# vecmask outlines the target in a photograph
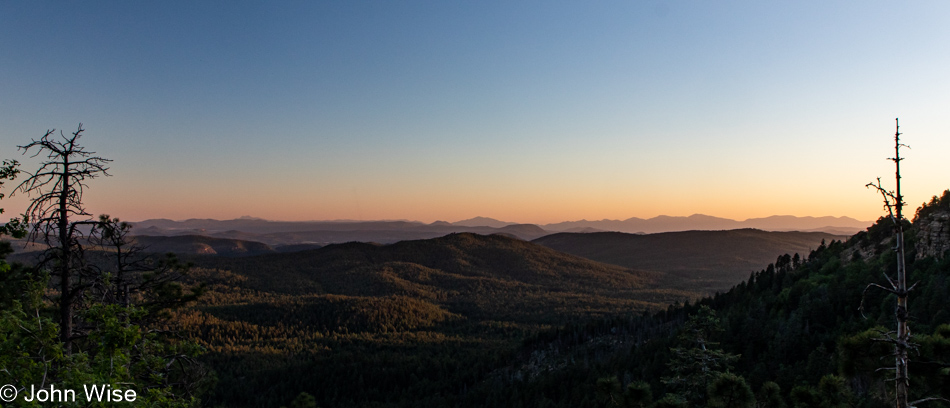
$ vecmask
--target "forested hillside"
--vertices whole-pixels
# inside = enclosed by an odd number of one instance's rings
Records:
[[[241,256],[265,254],[275,252],[274,248],[259,242],[219,238],[196,235],[164,236],[154,236],[140,235],[134,237],[134,242],[150,252],[158,253],[197,254],[228,256]]]
[[[848,238],[820,232],[777,232],[752,229],[738,229],[721,231],[689,231],[648,234],[631,234],[618,232],[566,233],[553,234],[536,239],[532,242],[563,252],[602,262],[633,268],[664,272],[677,278],[677,285],[685,285],[710,294],[728,289],[774,260],[776,256],[785,253],[806,255],[819,246],[821,242]]]
[[[285,254],[215,238],[204,243],[236,252],[262,250],[265,255],[240,257],[196,256],[189,283],[207,285],[205,294],[195,305],[171,313],[168,325],[206,348],[202,360],[215,371],[216,385],[204,398],[206,406],[279,407],[313,398],[322,407],[482,407],[729,406],[705,391],[713,382],[729,378],[739,407],[743,398],[758,399],[759,407],[885,407],[891,391],[879,369],[894,364],[889,345],[873,341],[893,322],[894,296],[877,290],[862,294],[869,283],[885,283],[882,273],[893,271],[895,260],[890,224],[882,220],[848,240],[830,240],[806,254],[785,254],[729,290],[701,299],[695,283],[675,273],[638,270],[589,260],[502,235],[452,234],[441,238],[389,244],[347,243]],[[950,192],[922,207],[907,234],[910,280],[918,283],[910,298],[912,327],[919,350],[910,364],[915,397],[947,397],[950,381],[946,363],[950,358],[950,257]],[[717,363],[699,377],[682,358],[696,352],[694,340],[685,340],[683,327],[703,326],[703,344]],[[947,407],[936,399],[928,406]],[[684,250],[671,245],[669,254]]]
[[[894,325],[894,295],[876,290],[864,292],[869,283],[887,284],[882,273],[893,273],[896,264],[890,221],[882,218],[875,225],[843,242],[837,241],[821,246],[802,259],[785,255],[730,290],[691,304],[672,306],[661,312],[574,326],[539,335],[522,350],[522,358],[468,398],[491,407],[545,407],[652,406],[644,401],[656,400],[656,407],[722,405],[705,392],[708,385],[698,376],[683,375],[684,367],[674,355],[697,345],[683,339],[683,323],[701,316],[707,307],[719,329],[709,331],[708,349],[738,357],[718,369],[746,383],[751,402],[761,407],[893,407],[893,382],[886,383],[893,361],[893,346],[880,341]],[[947,252],[950,233],[950,191],[919,209],[913,227],[907,232],[909,282],[917,283],[910,295],[909,310],[915,350],[910,365],[912,399],[943,398],[950,397],[950,325],[950,258]],[[947,402],[934,399],[919,406],[947,407]]]
[[[508,237],[456,234],[433,240],[409,241],[387,246],[354,243],[295,253],[242,258],[203,258],[196,279],[209,282],[210,293],[196,308],[176,314],[176,320],[209,349],[206,359],[217,370],[220,382],[208,402],[228,406],[279,406],[306,392],[322,406],[602,407],[626,403],[645,389],[658,408],[688,401],[706,406],[706,387],[713,378],[692,376],[671,357],[691,351],[681,332],[684,322],[707,319],[709,351],[722,353],[724,363],[710,373],[728,373],[764,406],[813,407],[826,406],[885,407],[889,393],[885,374],[874,370],[892,365],[889,347],[871,340],[892,323],[894,297],[871,290],[864,297],[864,314],[858,311],[864,288],[895,266],[889,224],[880,222],[845,241],[831,241],[802,256],[784,255],[730,290],[692,303],[689,292],[662,290],[666,276],[594,263]],[[921,209],[914,227],[908,233],[910,278],[918,284],[911,297],[912,327],[921,351],[911,364],[914,396],[947,396],[948,372],[935,361],[947,361],[950,350],[950,258],[932,253],[944,243],[950,194]]]
[[[190,275],[194,282],[207,283],[207,292],[196,307],[178,312],[172,320],[207,347],[206,361],[217,370],[219,383],[209,402],[226,406],[281,406],[302,392],[314,395],[323,407],[374,406],[455,406],[468,400],[465,396],[515,357],[525,338],[556,329],[566,323],[605,318],[622,313],[652,310],[697,296],[692,292],[670,289],[663,274],[598,263],[516,239],[498,235],[485,236],[465,233],[434,239],[383,245],[356,243],[332,245],[317,250],[239,258],[195,257],[198,268]]]

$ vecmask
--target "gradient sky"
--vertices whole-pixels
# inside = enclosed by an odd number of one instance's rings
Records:
[[[31,170],[38,163],[15,150],[51,128],[73,131],[80,121],[86,129],[85,146],[114,161],[110,177],[92,181],[85,200],[92,211],[135,221],[150,218],[233,218],[244,215],[283,220],[373,219],[458,220],[479,215],[531,224],[570,220],[704,214],[739,219],[779,214],[852,217],[869,221],[883,214],[882,201],[863,185],[881,175],[892,186],[894,117],[900,117],[908,150],[903,164],[904,192],[912,208],[950,187],[950,23],[950,2],[759,1],[378,1],[316,2],[180,1],[0,1],[0,158],[16,158]],[[23,211],[25,196],[4,199],[8,213]]]

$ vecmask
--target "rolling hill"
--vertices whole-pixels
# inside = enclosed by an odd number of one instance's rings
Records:
[[[274,248],[260,242],[232,239],[227,239],[196,235],[164,236],[156,236],[138,235],[133,238],[136,243],[144,247],[146,251],[158,253],[195,254],[229,256],[248,256],[275,252]]]
[[[247,278],[246,285],[257,290],[288,295],[395,296],[413,296],[443,305],[454,312],[467,313],[476,311],[482,316],[493,316],[497,313],[538,321],[546,320],[533,315],[534,311],[556,312],[549,317],[556,320],[573,317],[556,313],[563,305],[580,299],[633,308],[660,307],[672,300],[688,298],[692,293],[669,289],[665,274],[632,269],[592,261],[504,235],[482,235],[462,233],[426,240],[404,241],[389,245],[356,242],[330,245],[316,250],[266,255],[236,259],[214,257],[192,259],[200,266],[229,271]]]
[[[697,293],[668,289],[662,273],[642,271],[591,261],[508,236],[461,233],[428,240],[405,241],[389,245],[354,243],[336,244],[313,250],[244,257],[190,257],[199,267],[190,279],[208,284],[208,293],[197,306],[177,312],[171,320],[210,350],[205,360],[218,371],[219,384],[211,405],[238,406],[284,406],[302,389],[309,390],[328,406],[359,406],[390,401],[399,396],[437,395],[462,384],[473,384],[510,358],[526,336],[571,322],[662,308],[671,303],[697,297]],[[441,404],[412,397],[416,406]]]
[[[713,406],[894,408],[894,345],[886,340],[897,323],[895,314],[906,313],[914,347],[907,360],[911,379],[908,400],[929,401],[918,406],[950,407],[950,309],[950,232],[950,190],[919,209],[913,223],[905,223],[908,275],[915,285],[908,297],[907,309],[898,308],[894,294],[867,285],[885,285],[894,277],[898,258],[894,249],[894,229],[891,220],[882,216],[874,225],[844,241],[831,241],[804,255],[799,262],[776,261],[730,289],[685,305],[674,305],[656,313],[598,321],[545,333],[526,343],[518,358],[468,395],[474,406],[566,407],[641,406]],[[706,388],[709,397],[718,390],[704,386],[698,376],[684,386],[670,383],[670,377],[706,373],[708,366],[696,364],[684,368],[683,350],[694,358],[707,350],[732,354],[737,358],[728,372],[756,394],[749,404],[701,404],[692,390]],[[703,322],[716,329],[705,331],[706,342],[697,343],[697,325],[683,324],[699,316],[711,316]],[[621,404],[605,404],[602,396],[611,389]],[[634,384],[638,393],[620,393],[625,384]],[[693,402],[677,405],[669,402],[693,397]],[[655,405],[643,400],[651,394]]]
[[[779,255],[799,253],[804,256],[819,246],[822,241],[840,240],[846,237],[817,232],[771,232],[752,229],[722,231],[691,231],[650,234],[631,234],[616,232],[578,233],[558,233],[539,238],[531,242],[563,252],[606,263],[637,269],[663,272],[684,281],[673,284],[677,287],[703,290],[709,292],[725,290],[745,279],[753,272],[774,261]]]

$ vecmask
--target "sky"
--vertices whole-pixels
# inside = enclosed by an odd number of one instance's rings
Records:
[[[529,223],[704,214],[741,220],[772,215],[845,216],[871,221],[884,213],[882,198],[864,185],[878,177],[893,189],[893,120],[900,117],[904,154],[902,188],[911,209],[950,187],[950,70],[950,3],[938,1],[895,2],[811,1],[325,1],[0,1],[0,158],[19,160],[29,172],[40,162],[16,149],[52,129],[72,132],[82,122],[86,148],[112,160],[109,177],[92,180],[84,198],[91,213],[107,213],[125,220],[258,217],[276,220],[393,219],[454,221],[479,216]],[[1,202],[8,214],[22,212],[29,197],[20,193]]]

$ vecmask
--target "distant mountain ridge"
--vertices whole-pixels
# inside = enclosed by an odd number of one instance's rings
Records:
[[[479,217],[481,216],[472,218],[451,223],[451,225],[462,226],[476,227],[477,226],[487,226],[497,228],[501,228],[510,225],[518,224],[517,223],[501,221],[496,219],[485,217]]]
[[[533,224],[501,223],[499,227],[485,226],[466,226],[437,221],[431,224],[408,221],[312,221],[292,222],[244,218],[232,220],[192,219],[181,221],[176,221],[165,219],[157,219],[134,222],[134,233],[138,235],[163,236],[197,235],[236,240],[255,241],[274,246],[305,244],[317,244],[322,245],[355,241],[385,244],[408,240],[428,239],[440,237],[448,234],[468,232],[485,235],[502,234],[528,241],[551,233]]]
[[[742,221],[699,214],[695,214],[687,217],[677,216],[659,216],[647,219],[633,217],[625,220],[607,220],[591,221],[585,220],[556,223],[543,225],[542,228],[550,231],[565,232],[573,230],[591,229],[632,233],[652,233],[697,230],[726,230],[751,228],[767,231],[822,231],[837,234],[853,234],[866,228],[873,221],[862,221],[847,217],[838,217],[826,216],[822,217],[779,215],[761,218],[752,218]]]
[[[756,229],[767,231],[787,231],[824,232],[836,235],[848,235],[864,230],[871,221],[861,221],[848,217],[803,217],[780,215],[741,221],[698,214],[687,216],[661,216],[645,219],[633,217],[625,220],[571,221],[541,225],[513,223],[486,217],[477,217],[455,222],[437,221],[429,224],[406,220],[384,221],[273,221],[246,216],[233,220],[191,219],[180,221],[165,219],[153,219],[132,223],[136,225],[135,233],[139,235],[201,235],[233,239],[257,241],[272,245],[309,244],[324,244],[355,241],[391,243],[403,240],[435,238],[446,234],[468,232],[483,234],[501,233],[527,240],[531,240],[556,232],[589,232],[612,231],[630,233],[653,233],[698,230],[713,230]]]

